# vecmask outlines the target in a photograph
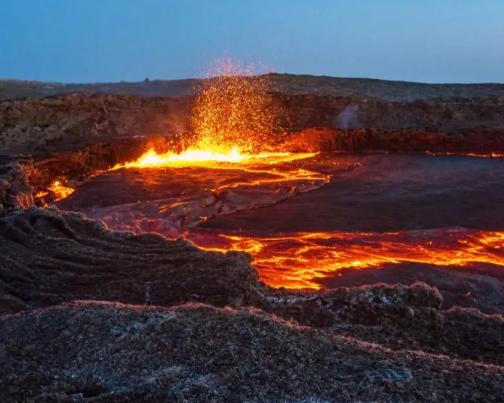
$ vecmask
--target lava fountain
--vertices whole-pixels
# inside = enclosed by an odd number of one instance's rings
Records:
[[[278,151],[280,120],[286,116],[274,102],[268,91],[268,76],[254,76],[253,66],[241,67],[228,60],[223,60],[212,69],[212,76],[203,81],[193,109],[192,124],[194,136],[182,143],[183,152],[170,151],[159,153],[152,147],[137,160],[116,165],[113,169],[126,168],[139,168],[205,166],[216,167],[218,163],[249,164],[259,163],[272,164],[313,157],[317,153],[294,153]]]

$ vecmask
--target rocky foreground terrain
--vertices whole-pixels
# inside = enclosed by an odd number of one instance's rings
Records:
[[[458,307],[434,286],[423,283],[385,285],[377,283],[318,292],[304,292],[272,289],[260,282],[247,254],[234,252],[222,253],[202,251],[183,239],[171,241],[157,235],[113,232],[99,222],[77,214],[43,206],[35,194],[57,176],[76,184],[98,171],[140,155],[147,144],[163,143],[167,138],[188,131],[192,94],[181,82],[166,86],[184,97],[164,98],[164,86],[151,83],[102,89],[8,82],[1,85],[3,101],[0,105],[0,363],[0,401],[70,402],[75,401],[288,401],[305,402],[350,401],[501,401],[504,394],[504,320],[501,314]],[[393,150],[453,152],[502,152],[504,148],[504,91],[501,85],[442,86],[304,77],[274,76],[277,100],[292,114],[286,125],[291,149]],[[456,289],[457,283],[448,273],[442,279],[446,289]],[[496,279],[491,290],[501,289]]]
[[[486,315],[474,309],[453,308],[446,311],[441,309],[442,297],[436,289],[420,283],[409,286],[371,286],[339,289],[322,293],[292,293],[272,290],[260,283],[247,255],[235,253],[222,254],[203,252],[184,241],[168,241],[157,235],[137,235],[110,232],[100,224],[71,213],[30,208],[24,211],[6,215],[0,220],[1,280],[0,355],[3,364],[0,369],[0,396],[3,401],[108,401],[235,400],[336,401],[421,400],[499,401],[504,391],[504,321],[501,315]]]

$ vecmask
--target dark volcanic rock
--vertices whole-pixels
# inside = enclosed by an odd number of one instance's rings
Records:
[[[390,101],[411,101],[445,97],[470,97],[498,95],[504,95],[504,85],[496,83],[466,84],[434,84],[361,78],[347,78],[322,76],[284,74],[272,73],[267,75],[272,91],[297,95],[316,95],[323,96],[372,98]],[[85,93],[100,93],[126,95],[155,96],[161,97],[194,95],[201,86],[201,80],[195,79],[169,80],[146,80],[139,82],[123,82],[110,83],[70,84],[15,80],[0,80],[0,100],[30,97],[44,97],[78,92]]]
[[[0,80],[0,99],[18,99],[28,97],[44,97],[78,92],[85,93],[100,93],[124,95],[159,96],[181,96],[194,95],[196,86],[199,80],[193,79],[172,80],[168,81],[146,79],[145,81],[139,82],[102,83],[80,84],[70,84],[17,80]]]
[[[137,159],[153,141],[146,141],[145,139],[133,138],[126,139],[121,138],[109,143],[99,143],[88,146],[72,152],[64,152],[54,153],[34,162],[26,172],[30,185],[37,190],[47,190],[47,187],[56,179],[63,180],[64,183],[76,185],[88,179],[92,176],[109,169],[118,163]]]
[[[157,401],[409,401],[500,401],[504,393],[504,368],[428,354],[408,351],[395,352],[350,338],[340,337],[298,326],[254,310],[217,309],[209,306],[189,305],[171,308],[129,306],[109,303],[78,302],[0,319],[0,397],[2,401],[33,400],[43,402],[92,400],[96,402]]]
[[[504,129],[472,131],[466,131],[455,134],[414,129],[404,130],[388,130],[372,128],[359,128],[346,130],[342,129],[320,128],[308,128],[291,135],[283,146],[288,151],[308,151],[312,152],[323,151],[346,151],[357,152],[369,150],[382,150],[400,152],[462,153],[504,154]]]
[[[410,285],[419,281],[424,282],[437,289],[443,296],[442,309],[449,309],[456,306],[468,308],[475,308],[485,313],[497,313],[504,314],[504,272],[500,266],[484,265],[475,264],[469,267],[441,267],[433,265],[413,263],[403,263],[394,265],[385,265],[379,268],[370,268],[360,271],[349,269],[344,269],[340,272],[341,276],[334,276],[323,280],[324,288],[356,287],[381,282],[391,285],[398,284]]]
[[[6,210],[19,207],[24,208],[31,206],[33,203],[32,186],[29,182],[29,174],[34,171],[32,161],[26,158],[20,157],[13,157],[0,155],[0,217]]]
[[[502,315],[485,315],[475,309],[453,308],[447,311],[441,310],[443,299],[438,290],[423,283],[416,283],[411,286],[375,284],[371,286],[340,288],[311,296],[301,294],[281,295],[269,298],[272,303],[274,312],[282,317],[294,319],[299,323],[328,331],[335,334],[345,335],[383,345],[393,349],[409,349],[443,354],[500,365],[504,365],[504,321]]]
[[[347,78],[324,76],[281,74],[269,74],[272,90],[277,92],[295,95],[312,95],[357,98],[368,98],[399,102],[426,100],[440,98],[466,98],[482,96],[504,96],[504,84],[492,83],[470,84],[435,84],[412,82],[396,81],[362,78]]]
[[[139,136],[166,135],[177,132],[184,132],[188,130],[191,100],[186,98],[147,98],[130,96],[95,94],[72,94],[63,96],[41,99],[29,99],[22,101],[0,102],[0,149],[10,150],[44,156],[51,152],[74,151],[93,144],[120,140],[124,136],[130,137]]]
[[[290,129],[295,131],[313,127],[339,128],[343,129],[362,128],[374,128],[388,130],[399,130],[410,129],[456,133],[462,131],[475,130],[504,129],[502,114],[504,106],[504,96],[462,97],[437,98],[409,101],[410,100],[395,101],[373,98],[328,96],[316,94],[302,95],[296,95],[288,93],[277,93],[276,98],[290,113]]]
[[[98,222],[85,219],[81,215],[50,210],[33,208],[25,211],[13,212],[0,219],[0,314],[55,304],[76,299],[95,299],[142,304],[172,305],[190,301],[201,301],[217,305],[262,305],[261,286],[257,280],[257,273],[251,268],[249,256],[239,253],[220,254],[201,251],[185,240],[169,241],[155,234],[135,235],[128,233],[114,233]]]

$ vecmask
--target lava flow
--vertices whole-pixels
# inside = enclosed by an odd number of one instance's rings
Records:
[[[204,249],[223,252],[231,250],[242,251],[250,254],[262,280],[270,286],[297,289],[317,289],[321,287],[320,279],[334,276],[337,271],[346,268],[360,269],[382,266],[388,264],[417,263],[441,266],[469,266],[473,264],[490,264],[504,266],[504,232],[492,232],[461,229],[441,229],[437,230],[423,230],[386,233],[330,232],[280,234],[272,236],[261,236],[215,233],[209,232],[195,232],[188,235],[192,242]]]
[[[65,184],[61,180],[57,179],[53,181],[47,188],[36,193],[35,198],[42,198],[50,194],[52,195],[52,200],[57,201],[62,200],[69,196],[73,193],[75,189]]]

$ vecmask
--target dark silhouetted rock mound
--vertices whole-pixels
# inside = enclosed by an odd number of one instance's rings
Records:
[[[112,232],[97,221],[89,220],[78,214],[34,208],[23,211],[16,211],[0,219],[0,314],[50,305],[77,299],[94,299],[141,304],[174,305],[189,301],[200,301],[220,306],[261,305],[261,285],[247,255],[240,253],[219,254],[202,251],[184,240],[170,241],[156,234],[136,235],[124,232]]]
[[[274,312],[285,318],[295,319],[298,323],[327,331],[333,334],[344,335],[380,344],[393,349],[410,349],[440,354],[445,354],[460,358],[500,365],[504,365],[504,319],[500,314],[486,315],[476,309],[455,307],[448,310],[442,310],[443,299],[438,289],[419,282],[409,286],[397,284],[392,286],[381,284],[349,288],[343,287],[321,293],[310,295],[284,294],[269,298],[272,302]]]

